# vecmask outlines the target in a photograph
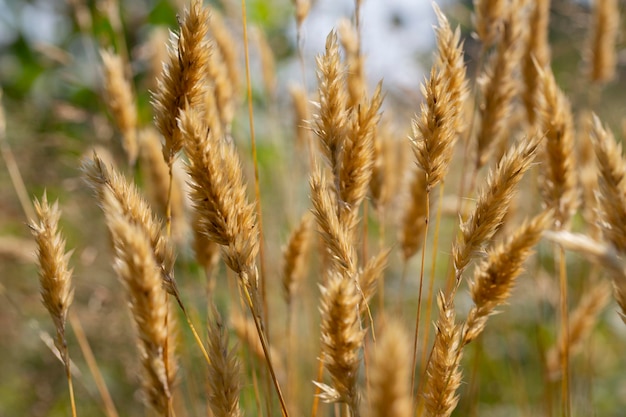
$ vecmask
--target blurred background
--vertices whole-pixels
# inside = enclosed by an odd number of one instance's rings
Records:
[[[101,213],[80,175],[80,159],[95,149],[120,162],[125,156],[103,100],[100,47],[128,54],[136,93],[140,126],[151,123],[150,90],[154,90],[169,31],[177,28],[176,16],[187,4],[181,0],[66,0],[0,0],[0,81],[6,124],[0,167],[0,381],[0,416],[65,416],[69,415],[65,374],[49,343],[53,327],[40,301],[34,247],[27,225],[28,221],[14,187],[7,164],[8,146],[25,184],[29,199],[46,191],[51,200],[58,199],[63,212],[62,227],[73,254],[76,294],[74,305],[121,415],[146,415],[140,399],[133,334],[122,290],[111,267],[111,253]],[[295,146],[289,85],[305,85],[312,98],[316,87],[315,56],[323,52],[326,34],[343,19],[352,19],[355,3],[348,0],[315,0],[298,36],[291,0],[249,0],[246,10],[251,27],[251,59],[255,121],[258,136],[268,257],[280,258],[280,247],[301,214],[308,209],[307,156]],[[466,353],[478,364],[465,368],[465,375],[475,372],[482,377],[472,388],[480,392],[479,407],[461,403],[455,415],[507,416],[544,415],[545,393],[538,344],[554,342],[554,323],[541,324],[541,305],[554,303],[558,288],[540,286],[521,283],[506,318],[497,317],[488,325],[482,349]],[[421,99],[420,86],[432,63],[435,15],[429,0],[363,0],[361,20],[363,52],[366,56],[365,72],[371,88],[382,78],[386,93],[385,110],[399,127],[397,137],[404,140]],[[574,365],[575,416],[623,416],[626,409],[625,345],[626,333],[613,304],[607,309],[583,358]],[[590,4],[584,1],[552,0],[550,31],[553,67],[558,83],[570,98],[575,112],[590,105],[585,75],[585,51],[589,28]],[[596,112],[622,137],[624,127],[626,82],[624,38],[618,38],[618,75],[592,104]],[[203,373],[193,369],[201,358],[183,329],[182,366],[193,376],[183,379],[182,399],[190,404],[190,415],[203,415]],[[79,416],[104,416],[93,381],[74,337],[69,336],[70,352],[77,366],[76,392],[79,399]],[[204,314],[203,281],[185,237],[181,238],[178,276],[185,295],[196,308],[199,322]],[[459,25],[464,36],[469,78],[474,76],[479,46],[472,36],[472,2],[444,0],[437,2],[454,25]],[[251,178],[249,135],[244,89],[240,89],[239,107],[232,132]],[[240,3],[236,0],[210,3],[222,13],[240,47],[241,75],[244,71]],[[575,258],[574,282],[583,281],[590,267]],[[387,273],[392,278],[401,274],[397,253]],[[278,276],[279,262],[268,266],[271,275]],[[280,282],[270,283],[270,292],[280,294]],[[126,172],[142,184],[142,172]],[[312,281],[305,290],[317,294],[316,282]],[[252,403],[251,387],[246,387],[247,404]],[[309,349],[311,359],[316,355],[317,341]],[[284,313],[284,307],[275,307],[276,314]],[[269,49],[273,60],[265,61]]]

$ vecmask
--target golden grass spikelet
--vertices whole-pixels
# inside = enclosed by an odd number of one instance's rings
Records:
[[[365,314],[367,311],[367,307],[369,302],[376,292],[379,285],[379,281],[383,275],[384,271],[387,266],[388,258],[391,250],[387,248],[386,250],[382,250],[375,256],[371,258],[359,273],[357,278],[358,286],[362,295],[362,299],[359,305],[360,314]]]
[[[522,17],[518,15],[522,12],[518,10],[511,13],[504,26],[502,38],[498,44],[497,49],[484,73],[480,77],[478,81],[481,90],[482,102],[479,109],[481,117],[477,135],[477,146],[476,167],[480,168],[487,163],[495,147],[507,139],[509,125],[513,110],[513,101],[519,89],[519,83],[516,77],[516,71],[520,64],[522,41]]]
[[[96,193],[97,198],[106,216],[122,215],[131,223],[143,229],[149,238],[152,249],[157,262],[160,266],[165,287],[170,294],[176,295],[177,289],[174,273],[175,251],[170,241],[162,232],[162,223],[153,212],[135,185],[128,182],[122,174],[113,168],[109,171],[99,157],[94,154],[92,159],[84,161],[81,168],[89,183]],[[105,195],[108,191],[114,196],[116,204],[105,204]]]
[[[206,39],[209,28],[208,26],[209,14],[208,9],[202,7],[202,2],[198,0],[192,0],[190,7],[186,9],[180,23],[180,34],[172,34],[169,52],[168,61],[164,63],[158,82],[157,90],[154,94],[152,100],[155,116],[155,125],[164,138],[163,155],[166,162],[170,165],[175,156],[183,147],[182,139],[177,124],[177,119],[181,111],[188,107],[194,107],[203,102],[204,86],[204,78],[207,72],[210,53],[210,47]]]
[[[372,173],[369,185],[370,201],[377,210],[382,210],[387,207],[395,195],[400,182],[401,176],[397,175],[397,172],[403,172],[398,143],[395,139],[390,123],[383,122],[376,131],[374,138],[374,164],[372,169]],[[402,144],[407,143],[402,140]]]
[[[158,88],[158,79],[163,68],[163,63],[168,59],[168,54],[169,30],[163,26],[155,26],[150,32],[147,42],[141,48],[146,53],[149,66],[147,78],[149,81],[149,87],[151,90]]]
[[[214,241],[209,238],[203,231],[202,222],[202,218],[198,212],[194,211],[192,218],[193,242],[192,244],[196,260],[204,269],[207,276],[210,277],[213,271],[219,262],[220,254],[220,246]],[[209,283],[210,288],[213,283]]]
[[[564,345],[567,343],[570,358],[580,352],[591,333],[598,320],[598,317],[609,302],[611,295],[611,287],[605,280],[592,285],[583,295],[578,305],[569,317],[567,336],[566,341],[564,332],[561,332],[559,339],[556,344],[548,351],[546,360],[547,372],[552,378],[556,378],[560,373],[561,359],[564,349]]]
[[[590,63],[589,76],[592,82],[605,83],[615,78],[615,73],[617,61],[616,43],[619,32],[620,20],[619,0],[594,0],[592,12],[592,27],[590,37],[590,44],[588,53]]]
[[[348,72],[346,78],[348,97],[348,108],[356,108],[367,90],[367,85],[364,72],[364,58],[361,53],[359,38],[357,31],[350,21],[346,19],[342,19],[338,25],[339,38],[343,49],[345,52],[345,59]]]
[[[611,132],[603,127],[598,117],[594,115],[591,133],[591,138],[597,159],[597,165],[599,173],[599,190],[597,194],[600,223],[604,238],[614,246],[622,253],[626,253],[626,164],[624,160],[621,143],[617,143]]]
[[[516,146],[510,149],[499,162],[495,168],[489,172],[485,186],[481,189],[476,206],[469,218],[460,225],[461,233],[453,246],[453,258],[457,281],[461,278],[462,273],[473,256],[477,253],[482,252],[485,245],[490,240],[501,225],[515,194],[515,189],[525,172],[530,168],[542,137],[537,134],[529,138],[525,138]]]
[[[383,99],[382,92],[382,85],[379,83],[370,101],[362,101],[351,114],[344,146],[339,174],[339,213],[340,221],[348,224],[351,230],[357,224],[359,208],[367,193],[373,170],[374,160],[374,137],[377,124],[380,119],[379,110]]]
[[[532,249],[540,239],[543,231],[550,226],[552,213],[545,212],[519,226],[505,242],[499,244],[488,252],[487,257],[475,270],[473,280],[469,283],[471,296],[475,304],[469,312],[463,332],[463,344],[467,344],[476,339],[483,330],[489,316],[495,314],[495,309],[506,302],[515,283],[516,278],[523,272],[523,265],[532,253]]]
[[[117,127],[122,135],[122,144],[130,165],[134,165],[138,156],[137,129],[137,112],[133,90],[131,83],[125,76],[125,62],[120,56],[111,51],[101,50],[100,52],[103,63],[105,103],[114,120]]]
[[[523,45],[522,70],[522,76],[524,83],[524,87],[522,98],[526,111],[528,121],[531,126],[536,122],[538,109],[540,101],[541,87],[541,81],[540,74],[536,67],[538,67],[544,70],[550,65],[550,49],[548,40],[550,5],[550,0],[536,0],[528,3],[531,9],[527,20],[528,28],[526,35],[526,40]]]
[[[167,362],[166,352],[172,347],[168,345],[168,337],[167,322],[168,318],[167,295],[162,285],[160,269],[151,246],[150,238],[141,227],[126,218],[115,210],[107,218],[107,223],[113,237],[116,258],[114,268],[125,286],[139,339],[139,349],[144,372],[143,381],[144,392],[149,403],[160,415],[169,416],[168,410],[175,370],[175,364]],[[104,193],[104,205],[118,205],[116,198],[108,188]]]
[[[227,126],[224,127],[217,101],[215,87],[211,82],[205,89],[204,98],[204,109],[203,107],[205,123],[214,137],[221,138],[224,136]]]
[[[301,86],[293,85],[289,85],[289,93],[291,97],[291,101],[293,105],[294,113],[293,117],[296,135],[295,134],[297,146],[302,147],[306,146],[309,140],[310,130],[307,120],[310,120],[311,115],[310,106],[307,96],[307,92]]]
[[[208,390],[209,407],[214,417],[239,417],[243,415],[239,407],[239,397],[241,389],[241,366],[237,356],[237,349],[229,349],[228,340],[228,333],[216,308],[213,306],[211,315],[208,326],[208,350],[211,361],[209,367]]]
[[[411,138],[413,152],[417,160],[417,164],[426,174],[426,186],[428,192],[444,179],[447,172],[450,161],[452,157],[454,144],[456,140],[456,132],[457,122],[454,116],[459,114],[457,109],[452,108],[452,96],[449,81],[441,70],[434,66],[431,70],[430,77],[422,86],[422,92],[426,101],[420,105],[420,115],[413,120]]]
[[[350,408],[353,416],[358,416],[359,394],[357,384],[357,376],[360,363],[360,353],[365,333],[360,327],[358,306],[361,301],[361,297],[358,293],[354,281],[332,272],[328,277],[326,283],[321,288],[321,340],[324,365],[331,377],[332,388],[318,382],[318,386],[322,388],[322,398],[327,401],[332,402],[336,401],[346,403]]]
[[[290,235],[287,244],[283,250],[283,259],[282,282],[283,293],[286,303],[290,305],[302,279],[306,275],[305,264],[311,242],[311,234],[313,226],[313,220],[309,213],[306,213],[301,219],[299,223]]]
[[[452,155],[455,132],[450,122],[452,118],[452,109],[449,105],[449,96],[446,95],[445,86],[447,82],[439,72],[433,67],[430,77],[422,87],[422,92],[427,101],[421,104],[420,116],[413,120],[411,141],[413,146],[413,151],[417,160],[418,166],[426,173],[426,190],[430,190],[444,178]]]
[[[314,133],[319,137],[322,152],[336,176],[337,176],[341,159],[341,155],[348,122],[347,107],[347,97],[344,85],[345,80],[344,68],[340,60],[338,41],[336,32],[332,31],[327,37],[325,53],[317,58],[317,72],[319,96],[319,103],[317,103],[317,111],[313,119]]]
[[[240,86],[240,75],[239,48],[237,42],[228,28],[221,13],[213,7],[211,10],[210,35],[214,42],[214,44],[220,52],[227,70],[227,74],[230,81],[229,83],[233,91],[233,97],[237,97]]]
[[[495,43],[504,23],[510,7],[507,0],[474,0],[474,11],[473,20],[477,36],[483,43],[483,48],[487,48],[491,46]]]
[[[352,242],[352,238],[347,224],[341,222],[337,214],[337,203],[333,188],[326,176],[322,172],[318,167],[311,175],[310,181],[311,193],[314,214],[322,235],[326,249],[330,255],[334,270],[340,272],[345,276],[353,276],[356,271],[356,252]]]
[[[600,211],[598,207],[597,194],[599,187],[599,172],[596,162],[594,147],[591,137],[591,133],[593,128],[593,113],[590,111],[583,111],[578,114],[576,141],[577,158],[579,169],[579,180],[582,198],[581,200],[582,208],[581,212],[586,224],[586,232],[590,237],[599,238],[601,233],[599,215]]]
[[[459,398],[456,392],[461,382],[461,374],[459,367],[461,357],[460,332],[459,326],[455,322],[455,314],[454,305],[446,299],[443,293],[439,292],[437,298],[439,317],[435,325],[435,339],[430,361],[427,368],[427,380],[422,394],[425,400],[425,407],[426,415],[430,417],[449,417],[457,404]]]
[[[447,19],[436,4],[433,3],[434,10],[438,21],[438,27],[435,28],[437,39],[437,52],[435,62],[439,68],[447,82],[447,90],[449,93],[451,112],[450,116],[453,120],[454,130],[458,132],[464,129],[463,122],[463,112],[465,100],[469,94],[469,90],[466,75],[466,68],[463,56],[464,56],[463,44],[459,26],[453,31]]]
[[[173,171],[174,176],[170,192],[170,182],[169,171],[167,165],[163,159],[161,149],[161,142],[157,131],[152,128],[143,128],[138,134],[140,150],[141,167],[151,192],[151,200],[156,203],[161,213],[166,213],[169,192],[169,201],[171,212],[172,236],[176,241],[181,241],[184,237],[186,231],[185,196],[182,186],[182,179],[176,175],[177,171]]]
[[[385,417],[389,416],[400,417],[410,417],[412,413],[412,400],[410,390],[410,343],[408,337],[399,322],[394,320],[386,323],[384,328],[374,348],[373,358],[370,367],[370,377],[369,381],[371,395],[366,417]]]
[[[228,76],[228,68],[223,56],[219,50],[212,48],[208,61],[206,76],[214,93],[215,102],[219,114],[219,118],[221,122],[222,132],[229,133],[231,124],[235,114],[235,99],[233,86]]]
[[[401,244],[403,256],[405,261],[411,258],[416,253],[423,243],[423,234],[425,233],[427,221],[426,216],[428,212],[426,193],[427,189],[426,176],[425,172],[418,168],[414,168],[409,191],[409,200],[406,206],[407,209],[403,217],[403,222],[399,238]]]
[[[204,124],[201,114],[196,109],[187,109],[180,116],[180,129],[184,140],[186,153],[189,159],[186,169],[191,178],[191,197],[195,209],[201,217],[200,224],[203,232],[212,240],[223,246],[224,259],[229,268],[241,276],[256,277],[255,258],[259,249],[259,239],[254,204],[248,204],[240,161],[234,147],[220,138],[216,138]]]
[[[547,207],[555,210],[555,228],[566,228],[569,223],[579,204],[574,146],[574,140],[573,121],[569,102],[563,93],[556,84],[553,73],[549,68],[542,72],[542,84],[543,98],[540,115],[542,128],[546,136],[543,156],[544,178],[542,191]]]
[[[71,253],[65,251],[65,240],[59,230],[59,223],[61,212],[56,201],[52,206],[48,202],[45,191],[40,202],[35,199],[34,204],[37,219],[32,219],[29,225],[37,245],[37,255],[39,267],[39,280],[42,303],[48,311],[56,328],[56,335],[55,344],[66,365],[68,360],[67,355],[65,333],[65,324],[69,308],[73,300],[74,291],[72,287],[72,269],[68,266]]]

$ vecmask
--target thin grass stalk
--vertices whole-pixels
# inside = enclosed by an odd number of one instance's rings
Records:
[[[568,296],[567,281],[567,273],[564,248],[558,244],[558,254],[559,276],[560,304],[560,313],[561,319],[560,324],[562,336],[565,340],[569,340]],[[561,361],[561,367],[563,374],[561,385],[561,398],[562,414],[566,417],[571,415],[570,389],[569,354],[569,346],[566,342],[563,346]]]
[[[6,138],[6,121],[2,99],[3,92],[0,87],[0,152],[7,168],[12,185],[16,193],[22,209],[27,219],[35,219],[35,213],[32,207],[24,181],[19,169],[19,167],[11,148]]]
[[[430,191],[428,188],[425,196],[426,200],[425,227],[421,255],[420,275],[419,279],[418,300],[416,316],[412,355],[411,391],[412,395],[414,391],[417,358],[418,343],[419,337],[419,332],[421,313],[422,294],[424,274],[425,267],[426,251],[430,213]]]
[[[439,203],[436,215],[436,220],[433,239],[432,250],[431,273],[430,273],[426,311],[425,323],[430,323],[431,318],[433,295],[434,297],[434,284],[436,272],[436,265],[438,250],[439,235],[442,215],[443,199],[445,182],[442,182],[439,190]],[[420,362],[420,368],[425,370],[427,357],[429,338],[429,332],[425,331],[422,346],[422,354]]]
[[[103,377],[95,357],[83,329],[79,319],[71,309],[68,314],[68,320],[89,369],[94,379],[95,384],[103,403],[105,414],[106,412],[107,417],[119,417],[119,416]]]
[[[269,313],[266,292],[264,244],[260,184],[257,152],[254,123],[254,118],[252,96],[252,90],[250,68],[249,48],[246,7],[246,0],[241,0],[241,6],[244,50],[246,71],[246,82],[250,136],[251,149],[254,169],[256,209],[260,243],[259,248],[260,265],[261,293],[264,315],[264,322],[266,330],[269,335]],[[287,413],[286,406],[283,411]]]

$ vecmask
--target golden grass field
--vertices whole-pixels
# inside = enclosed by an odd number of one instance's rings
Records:
[[[94,5],[72,0],[63,6],[75,40],[64,47],[13,42],[0,68],[21,68],[20,77],[0,78],[3,90],[0,123],[2,215],[0,241],[0,321],[0,416],[361,416],[622,416],[626,407],[626,164],[621,143],[625,133],[622,5],[616,0],[595,0],[590,8],[559,0],[478,0],[432,6],[436,17],[434,52],[423,60],[427,69],[419,91],[388,90],[384,82],[370,83],[361,39],[369,28],[361,16],[362,0],[326,37],[325,48],[309,61],[297,41],[289,51],[280,25],[294,25],[298,41],[312,5],[306,0],[278,3],[276,15],[259,13],[264,2],[158,2],[149,13],[112,0]],[[285,85],[280,68],[288,58],[297,61],[302,82]]]

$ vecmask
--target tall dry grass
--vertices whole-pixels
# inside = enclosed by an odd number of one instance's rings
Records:
[[[102,48],[103,98],[126,156],[116,166],[94,152],[82,161],[82,172],[104,214],[109,261],[125,290],[111,296],[127,301],[137,349],[127,378],[135,381],[150,415],[181,416],[209,413],[218,416],[266,415],[421,416],[473,415],[494,400],[474,391],[496,354],[494,340],[510,349],[539,350],[522,358],[535,361],[541,375],[518,382],[533,392],[506,394],[510,409],[526,407],[529,414],[577,415],[578,380],[588,382],[577,359],[583,357],[593,369],[595,356],[587,348],[598,334],[618,345],[620,330],[610,324],[610,278],[623,320],[626,311],[625,168],[621,145],[597,116],[575,139],[574,121],[582,106],[567,95],[550,63],[549,1],[474,1],[474,30],[481,45],[475,76],[468,76],[468,41],[436,5],[436,53],[421,90],[422,102],[408,119],[387,94],[383,83],[368,85],[362,39],[369,26],[359,18],[359,1],[352,21],[344,20],[329,35],[315,62],[316,86],[291,86],[293,123],[278,154],[301,166],[279,182],[262,152],[270,142],[264,136],[257,147],[254,130],[258,110],[272,126],[271,135],[284,126],[271,118],[278,116],[251,99],[250,56],[245,8],[243,19],[192,0],[179,15],[179,27],[159,54],[165,61],[152,90],[153,123],[142,121],[137,112],[141,87],[129,72],[134,67],[127,53]],[[43,303],[53,317],[56,345],[69,381],[73,414],[79,416],[85,403],[110,400],[89,398],[83,386],[90,376],[82,375],[80,393],[74,398],[71,366],[66,319],[72,293],[65,242],[57,230],[61,212],[43,196],[30,226],[37,241]],[[614,3],[602,0],[595,9],[591,81],[604,84],[615,75]],[[263,88],[274,111],[282,105],[272,46],[264,33],[255,31]],[[284,213],[277,197],[283,184],[307,190],[306,212]],[[578,179],[576,155],[583,155],[585,167],[598,174],[597,191],[589,178]],[[305,0],[293,2],[299,33],[310,6]],[[515,288],[517,284],[552,289],[540,294],[525,294]],[[248,100],[249,131],[242,127],[242,103]],[[100,359],[89,367],[95,378],[106,364]],[[97,339],[79,345],[86,357]],[[594,268],[568,251],[588,256]],[[231,332],[239,338],[241,349],[229,342]],[[606,366],[598,359],[596,381]],[[15,189],[22,195],[25,187],[14,181]],[[247,65],[244,99],[243,60]],[[280,230],[263,231],[264,223]]]

